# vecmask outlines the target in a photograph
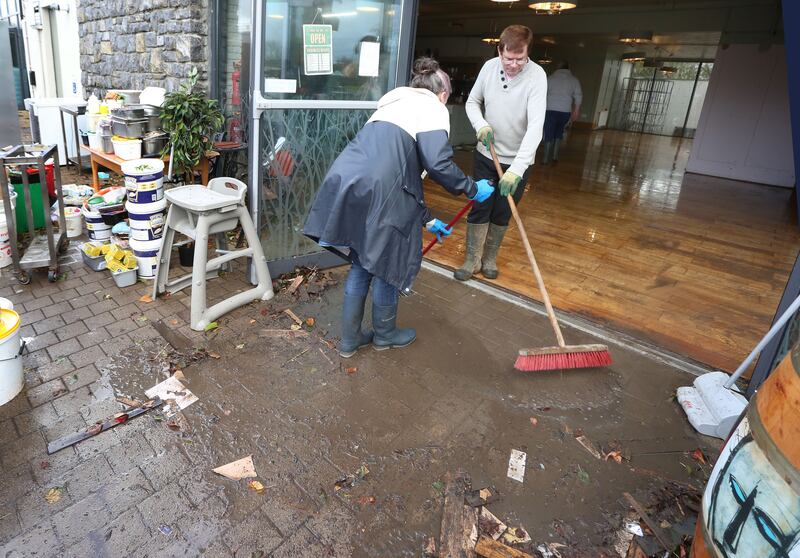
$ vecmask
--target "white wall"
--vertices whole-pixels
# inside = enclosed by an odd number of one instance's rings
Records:
[[[767,50],[760,50],[757,44],[739,44],[718,51],[687,167],[689,172],[792,188],[795,182],[785,54],[784,46],[773,45]]]

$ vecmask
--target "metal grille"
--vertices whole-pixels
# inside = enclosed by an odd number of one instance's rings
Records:
[[[673,88],[673,82],[669,80],[645,78],[625,78],[623,84],[621,113],[621,125],[624,130],[657,134],[663,133],[664,122]]]

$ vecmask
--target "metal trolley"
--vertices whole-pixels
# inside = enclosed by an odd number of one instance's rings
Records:
[[[19,145],[0,153],[0,197],[2,197],[12,254],[12,260],[16,270],[16,277],[21,284],[28,284],[32,280],[29,270],[48,267],[48,281],[55,282],[58,277],[58,254],[65,251],[69,243],[66,233],[66,225],[57,145]],[[25,252],[21,255],[14,218],[14,211],[11,206],[9,192],[9,179],[8,172],[10,168],[20,169],[23,194],[17,202],[25,205],[30,241]],[[35,224],[28,171],[35,167],[39,174],[45,229],[44,233],[37,233]],[[58,201],[58,217],[59,227],[57,238],[50,217],[50,205],[46,175],[46,161],[53,158],[55,191]]]

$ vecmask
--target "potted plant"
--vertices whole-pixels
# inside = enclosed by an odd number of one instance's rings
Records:
[[[197,68],[192,68],[189,75],[189,81],[181,86],[179,90],[166,94],[161,113],[162,129],[169,134],[169,140],[162,152],[162,156],[170,155],[172,172],[180,176],[192,177],[192,171],[207,151],[213,148],[213,137],[223,126],[224,118],[216,100],[208,99],[203,93],[195,91],[198,78]]]

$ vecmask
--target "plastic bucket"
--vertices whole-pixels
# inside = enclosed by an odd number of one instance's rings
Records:
[[[22,358],[22,350],[23,346],[21,342],[20,317],[14,310],[2,309],[0,313],[0,405],[7,403],[16,397],[22,390],[24,386],[24,378]]]
[[[85,220],[87,232],[90,239],[101,241],[110,239],[112,226],[105,223],[101,214],[97,211],[90,211],[84,204],[82,211],[83,216]]]
[[[12,260],[9,229],[4,214],[0,212],[0,268],[4,268],[11,264]]]
[[[131,232],[130,236],[133,239],[144,241],[160,239],[163,235],[164,227],[166,219],[166,209],[167,203],[165,198],[155,202],[143,204],[138,203],[126,202]]]
[[[158,254],[162,243],[162,239],[143,241],[131,237],[129,244],[137,259],[138,271],[138,277],[144,279],[154,279],[158,261]]]
[[[75,238],[81,236],[83,231],[83,219],[81,209],[77,207],[66,207],[64,208],[66,224],[66,231],[68,238]]]
[[[163,178],[164,162],[158,159],[139,159],[121,164],[121,169],[125,176],[125,186],[127,190],[127,198],[130,202],[143,204],[160,201],[164,197]]]
[[[88,143],[90,148],[96,150],[102,150],[102,138],[98,132],[92,131],[87,132],[88,138]]]
[[[138,139],[121,141],[112,139],[113,146],[115,155],[124,160],[133,160],[141,158],[141,153],[142,141]]]

